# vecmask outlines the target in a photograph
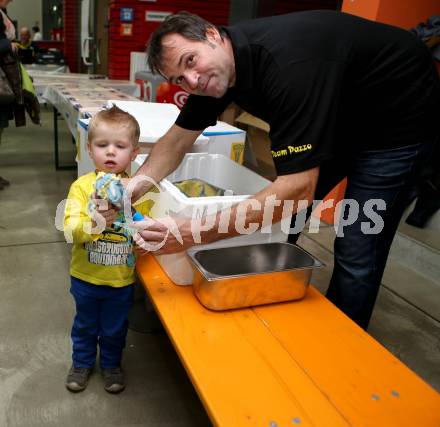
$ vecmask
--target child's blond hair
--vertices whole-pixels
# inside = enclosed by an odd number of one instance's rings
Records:
[[[97,127],[98,127],[99,123],[104,123],[117,126],[121,126],[126,127],[129,131],[133,140],[133,144],[135,147],[138,143],[140,135],[140,128],[138,123],[136,119],[130,114],[122,110],[115,105],[114,104],[111,108],[104,110],[98,112],[89,122],[88,140],[89,144],[95,136]]]

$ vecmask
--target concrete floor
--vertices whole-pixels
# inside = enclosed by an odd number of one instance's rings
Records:
[[[0,427],[92,426],[209,426],[210,422],[166,335],[129,331],[124,363],[128,384],[127,388],[122,394],[114,396],[104,392],[99,372],[94,373],[85,392],[73,395],[64,388],[64,379],[70,364],[70,328],[74,312],[69,290],[68,270],[70,247],[53,225],[57,204],[66,197],[69,185],[75,178],[74,170],[54,171],[52,117],[47,111],[43,116],[44,124],[41,129],[32,125],[20,129],[10,128],[5,130],[0,151],[0,175],[11,180],[11,187],[0,191],[0,287],[1,291],[0,308]],[[401,295],[393,286],[402,282],[401,266],[390,265],[384,280],[369,331],[374,337],[436,389],[440,391],[440,317],[435,304],[432,311],[428,311]],[[325,227],[319,235],[305,234],[299,243],[328,265],[313,275],[313,283],[323,292],[331,275],[333,227]],[[67,130],[61,122],[62,161],[68,163],[73,161],[74,148]],[[417,275],[412,277],[412,286],[419,285]],[[428,301],[439,297],[440,293],[426,297]]]

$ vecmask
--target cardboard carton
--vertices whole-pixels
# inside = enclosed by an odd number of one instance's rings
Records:
[[[252,169],[261,175],[271,180],[275,179],[276,175],[276,171],[271,153],[271,142],[269,136],[270,127],[269,124],[260,119],[257,118],[246,112],[244,112],[236,118],[236,124],[239,126],[245,127],[247,132],[247,152],[245,155],[245,164]]]

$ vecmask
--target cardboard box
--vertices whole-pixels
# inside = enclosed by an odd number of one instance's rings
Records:
[[[271,153],[271,142],[269,137],[270,125],[246,112],[244,112],[236,118],[236,124],[246,128],[247,134],[247,142],[245,156],[245,165],[249,167],[261,175],[271,180],[275,179],[276,175],[276,171]]]
[[[228,106],[224,111],[219,117],[219,121],[225,122],[233,126],[235,123],[236,119],[242,112],[241,108],[240,108],[234,103],[232,103],[228,105]]]

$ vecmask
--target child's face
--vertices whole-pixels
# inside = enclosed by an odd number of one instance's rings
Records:
[[[130,132],[126,127],[113,125],[101,122],[95,130],[95,137],[88,144],[88,152],[98,170],[108,173],[121,173],[125,171],[138,154],[139,148],[136,140],[134,142]]]

